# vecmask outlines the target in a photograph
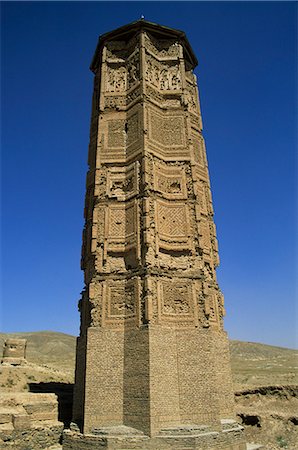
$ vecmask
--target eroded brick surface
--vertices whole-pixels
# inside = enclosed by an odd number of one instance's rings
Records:
[[[145,434],[133,446],[125,441],[123,448],[210,448],[216,447],[234,449],[244,449],[240,430],[223,429],[221,419],[235,417],[227,336],[223,330],[224,300],[216,279],[216,268],[219,262],[210,185],[196,77],[193,72],[197,61],[186,38],[179,31],[140,21],[102,36],[91,66],[95,76],[91,122],[82,253],[85,287],[80,301],[81,329],[77,344],[76,380],[74,398],[73,420],[88,438],[74,432],[65,435],[65,449],[82,448],[100,447],[117,448],[114,438],[110,441],[92,435],[95,429],[124,426],[131,427]],[[158,437],[161,430],[203,425],[212,427],[212,433],[206,437],[180,437],[175,445],[173,435]]]

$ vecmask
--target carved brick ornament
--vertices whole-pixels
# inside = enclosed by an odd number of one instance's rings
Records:
[[[181,202],[170,203],[165,201],[157,200],[156,203],[156,218],[157,228],[159,247],[165,248],[169,250],[180,250],[190,248],[190,235],[189,214],[187,205]]]
[[[84,287],[79,305],[81,320],[80,335],[77,341],[76,370],[72,422],[78,425],[76,431],[65,432],[63,450],[118,447],[147,449],[168,449],[173,436],[178,448],[243,450],[247,447],[234,441],[238,428],[230,425],[233,414],[233,394],[228,355],[228,342],[223,328],[224,300],[216,279],[216,267],[219,262],[209,177],[196,77],[193,71],[198,62],[184,33],[148,22],[142,19],[101,36],[91,66],[95,76],[89,147],[81,266],[84,271]]]
[[[170,281],[161,281],[159,285],[159,293],[160,297],[159,308],[159,319],[160,323],[170,323],[182,326],[193,326],[195,322],[194,309],[195,299],[194,295],[195,295],[193,284],[188,281],[176,281],[172,280]]]
[[[138,324],[139,306],[139,284],[137,279],[133,279],[131,280],[107,281],[104,287],[105,297],[105,304],[103,318],[103,323],[107,326],[117,327],[122,326],[127,322],[132,324]]]

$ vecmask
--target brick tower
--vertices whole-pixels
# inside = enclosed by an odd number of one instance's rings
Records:
[[[100,440],[109,448],[150,448],[156,450],[167,448],[223,448],[236,450],[245,448],[240,427],[234,422],[233,399],[227,335],[223,330],[223,297],[217,284],[215,269],[218,264],[217,243],[196,78],[193,72],[197,61],[184,32],[140,20],[101,36],[90,68],[95,74],[89,150],[89,170],[87,176],[82,262],[86,286],[80,302],[81,328],[77,344],[76,376],[72,431],[65,432],[64,449],[88,448]]]

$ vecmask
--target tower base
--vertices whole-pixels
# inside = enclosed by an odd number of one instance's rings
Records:
[[[109,427],[94,429],[92,434],[81,434],[80,432],[69,430],[64,430],[63,441],[63,450],[92,450],[101,449],[124,450],[204,450],[208,449],[229,450],[246,450],[247,448],[244,438],[243,432],[243,428],[233,420],[221,420],[221,430],[215,430],[208,426],[188,425],[177,427],[162,429],[157,436],[153,437],[148,436],[136,429],[124,426]]]

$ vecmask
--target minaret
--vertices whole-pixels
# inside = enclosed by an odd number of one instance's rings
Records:
[[[143,446],[126,448],[179,448],[166,443],[174,437],[183,445],[185,439],[192,439],[196,446],[183,448],[209,449],[208,438],[213,448],[245,449],[240,427],[234,422],[233,395],[227,336],[223,329],[223,297],[217,283],[215,270],[219,262],[210,186],[196,77],[193,73],[197,60],[184,32],[151,23],[142,19],[101,36],[91,66],[94,76],[94,87],[89,150],[82,257],[82,267],[85,277],[85,286],[79,306],[81,315],[81,329],[77,344],[76,373],[73,418],[77,431],[66,433],[64,448],[85,448],[80,440],[80,447],[72,447],[69,441],[92,435],[94,439],[139,438]]]

